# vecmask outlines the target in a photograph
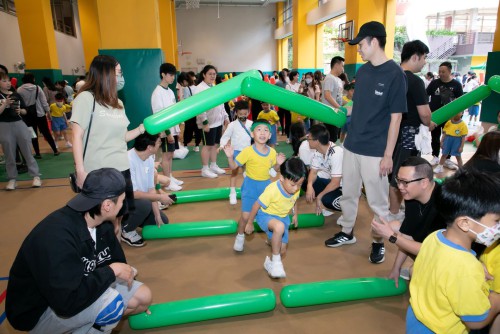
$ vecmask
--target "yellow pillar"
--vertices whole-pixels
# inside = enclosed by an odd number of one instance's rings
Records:
[[[492,50],[493,52],[498,51],[500,51],[500,0],[499,2],[499,6],[497,12],[496,28],[494,38],[493,48]]]
[[[298,70],[302,73],[308,71],[315,70],[316,62],[316,55],[315,51],[317,47],[316,38],[316,26],[312,25],[307,25],[307,13],[318,6],[318,0],[302,0],[300,1],[293,1],[293,68]]]
[[[82,38],[82,41],[84,54],[86,69],[88,69],[93,58],[98,54],[98,50],[101,46],[100,32],[98,15],[97,0],[79,0],[78,3],[79,15]]]
[[[276,41],[277,55],[277,61],[278,71],[285,67],[286,67],[287,61],[286,63],[286,58],[284,55],[286,54],[286,50],[284,47],[284,40],[282,39],[277,39]],[[284,4],[280,2],[276,4],[276,21],[277,19],[276,29],[280,28],[283,24],[283,16]],[[286,47],[288,44],[286,39],[286,41]]]
[[[160,19],[161,39],[161,43],[162,49],[165,55],[166,62],[170,62],[178,67],[179,63],[178,58],[179,57],[178,50],[178,46],[176,24],[175,6],[175,2],[170,0],[158,0],[159,6]]]

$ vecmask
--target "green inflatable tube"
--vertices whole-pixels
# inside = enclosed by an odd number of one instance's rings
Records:
[[[233,78],[202,92],[162,110],[148,117],[144,121],[144,125],[147,131],[152,134],[156,134],[172,127],[180,123],[198,115],[214,107],[241,95],[241,83],[247,77],[252,77],[260,80],[262,75],[256,70],[252,70],[243,73]]]
[[[324,216],[322,215],[318,215],[311,213],[307,214],[299,214],[298,217],[298,228],[304,228],[319,227],[324,225]],[[257,223],[258,222],[254,222],[254,230],[257,232],[262,232],[262,230]],[[296,228],[291,223],[289,227],[290,230]],[[290,220],[292,220],[292,216],[290,216]]]
[[[500,95],[500,75],[495,75],[489,78],[488,83],[487,83],[490,88],[497,93],[499,93]]]
[[[236,233],[238,224],[235,220],[213,220],[215,221],[191,222],[171,224],[166,224],[159,227],[155,225],[145,225],[142,231],[143,238],[149,240],[153,239],[180,238],[193,237],[210,236],[230,234]]]
[[[272,311],[276,305],[276,298],[274,292],[270,289],[260,289],[242,292],[226,294],[183,300],[151,305],[149,308],[151,315],[144,313],[130,316],[129,321],[130,327],[135,330],[156,328],[160,327],[217,319]]]
[[[438,125],[444,123],[460,112],[468,108],[478,102],[483,100],[491,94],[492,89],[488,86],[483,85],[470,92],[463,95],[459,98],[449,103],[432,113],[431,120]]]
[[[250,97],[276,105],[285,109],[294,111],[304,116],[312,118],[319,121],[341,127],[346,123],[346,114],[342,112],[336,112],[331,107],[297,93],[292,92],[282,88],[251,77],[248,77],[243,80],[241,88],[242,94]]]
[[[177,196],[176,204],[190,203],[197,202],[216,200],[225,199],[229,198],[230,188],[226,188],[211,188],[194,190],[182,191],[173,193]],[[237,197],[241,199],[241,189],[236,187]]]
[[[386,278],[371,277],[369,278],[357,278],[307,283],[284,286],[280,294],[281,303],[288,308],[308,306],[365,299],[393,296],[403,294],[407,289],[407,284],[401,277],[399,280],[399,287],[396,289],[394,281]]]

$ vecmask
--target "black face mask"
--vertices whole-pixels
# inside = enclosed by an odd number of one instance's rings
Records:
[[[247,117],[238,117],[238,119],[239,121],[244,123],[245,121],[246,123]]]

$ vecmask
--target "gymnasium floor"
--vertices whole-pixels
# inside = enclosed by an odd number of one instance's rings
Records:
[[[134,248],[122,243],[129,263],[139,270],[137,279],[145,283],[152,289],[155,303],[185,299],[264,288],[272,288],[278,298],[275,310],[266,313],[187,324],[142,331],[132,331],[126,321],[121,323],[116,332],[123,333],[271,333],[281,332],[294,333],[404,333],[406,312],[409,295],[292,309],[287,309],[279,303],[280,289],[289,284],[362,277],[384,277],[389,273],[396,253],[396,247],[386,242],[386,261],[377,265],[369,263],[368,258],[371,242],[369,227],[372,215],[362,195],[355,232],[357,243],[334,249],[325,247],[323,242],[341,229],[336,224],[338,214],[326,218],[325,225],[319,228],[299,229],[291,232],[288,253],[284,261],[287,279],[271,280],[263,268],[264,257],[270,254],[270,249],[265,243],[265,235],[260,233],[247,238],[244,254],[236,254],[232,249],[234,236],[227,236],[158,240],[148,241],[146,247]],[[7,277],[10,267],[24,238],[38,222],[51,212],[63,206],[73,195],[65,179],[45,179],[41,189],[30,189],[31,181],[18,181],[18,190],[9,192],[4,191],[5,183],[0,183],[0,234],[2,238],[0,245],[0,277]],[[238,219],[240,211],[240,200],[236,206],[231,206],[228,200],[176,205],[165,211],[172,223],[221,219]],[[185,181],[184,190],[215,187],[228,187],[230,174],[214,179],[201,178],[197,172],[181,171],[173,173],[176,177]],[[302,196],[299,200],[299,213],[313,212],[313,205],[306,203]],[[0,333],[17,333],[5,320],[0,326]],[[5,291],[6,281],[0,279],[0,295]],[[4,312],[5,303],[0,296],[0,315]],[[466,152],[463,160],[469,159],[473,152]]]

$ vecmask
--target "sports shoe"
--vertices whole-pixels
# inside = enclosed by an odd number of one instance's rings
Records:
[[[230,204],[232,205],[236,205],[237,203],[237,196],[236,192],[230,192],[229,199]]]
[[[209,169],[202,168],[201,173],[202,177],[213,178],[217,178],[218,176],[217,174],[213,172]]]
[[[341,246],[345,244],[352,244],[356,242],[356,238],[351,234],[352,235],[349,235],[343,232],[340,232],[336,234],[331,238],[325,241],[325,245],[328,247],[337,247]]]
[[[242,252],[244,248],[245,238],[244,234],[243,236],[237,235],[235,239],[235,243],[234,244],[233,249],[238,252]]]
[[[60,154],[59,150],[58,152],[57,150],[54,154],[54,156],[59,156]]]
[[[193,149],[194,152],[199,152],[200,150],[199,146],[195,146]]]
[[[127,231],[122,230],[121,235],[121,240],[128,244],[129,246],[136,247],[141,247],[145,245],[145,243],[141,236],[134,230],[130,232],[125,232]]]
[[[40,177],[37,176],[33,178],[32,188],[33,186],[33,188],[37,188],[41,187],[42,183]]]
[[[442,165],[437,165],[439,166],[435,167],[433,171],[435,172],[433,173],[441,173],[445,170],[444,169]]]
[[[410,268],[401,268],[400,273],[400,277],[408,281],[410,280],[411,276]]]
[[[168,191],[178,191],[182,190],[182,187],[171,180],[169,185],[164,188]]]
[[[385,248],[384,243],[379,243],[373,242],[371,252],[369,257],[369,261],[376,264],[384,262],[385,258]]]
[[[34,157],[36,159],[42,159],[42,156],[39,154],[35,154]]]
[[[226,174],[225,170],[220,168],[220,167],[215,164],[210,166],[210,170],[216,174],[217,174],[221,175]]]
[[[16,188],[16,180],[14,179],[10,179],[12,180],[9,180],[7,185],[5,189],[9,191],[17,189]]]
[[[283,265],[281,261],[277,262],[273,262],[267,255],[264,263],[264,267],[268,274],[271,278],[285,278],[286,276]]]
[[[67,141],[65,145],[66,148],[71,148],[74,146],[70,143],[72,142]]]
[[[334,214],[333,212],[325,209],[322,209],[322,214],[325,218],[326,217],[330,216]]]
[[[164,204],[158,201],[158,205],[160,210],[163,210],[168,208],[170,206],[166,204]]]
[[[439,158],[434,156],[433,157],[430,162],[431,165],[437,165],[439,162]]]
[[[445,167],[451,170],[458,170],[458,166],[451,161],[452,160],[447,159],[444,163],[444,167]]]
[[[184,183],[184,181],[179,180],[174,177],[171,174],[170,177],[170,181],[180,186],[182,186]]]

